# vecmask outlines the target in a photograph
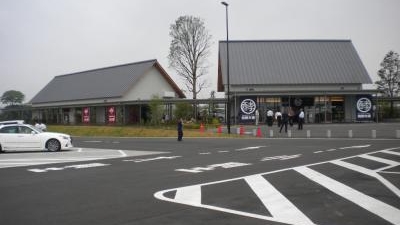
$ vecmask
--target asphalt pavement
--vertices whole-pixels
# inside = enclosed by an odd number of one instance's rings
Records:
[[[59,152],[8,152],[0,155],[0,162],[8,166],[0,169],[0,225],[38,224],[77,225],[183,224],[267,224],[271,225],[294,224],[339,224],[343,225],[368,224],[400,224],[400,141],[396,138],[268,138],[184,138],[182,142],[177,142],[175,138],[100,138],[74,137],[75,150]]]

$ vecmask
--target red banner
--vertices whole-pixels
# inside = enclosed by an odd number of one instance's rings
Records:
[[[82,115],[83,119],[82,118],[83,123],[90,123],[90,109],[89,107],[85,107],[81,110],[83,111]]]
[[[116,121],[116,110],[114,106],[109,106],[107,110],[108,114],[108,123],[115,123]]]

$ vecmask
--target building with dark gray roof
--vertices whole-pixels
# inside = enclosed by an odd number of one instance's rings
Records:
[[[253,122],[255,118],[255,108],[259,109],[262,119],[268,109],[275,111],[292,111],[297,114],[303,108],[306,114],[305,122],[340,122],[372,119],[371,90],[363,90],[363,84],[373,83],[355,48],[350,40],[251,40],[249,41],[229,41],[229,77],[232,120],[238,123]],[[218,81],[218,91],[224,91],[227,95],[227,41],[219,41]]]
[[[123,123],[139,123],[146,119],[147,115],[147,103],[155,96],[165,99],[178,99],[185,98],[185,95],[158,62],[155,59],[146,61],[132,63],[68,74],[54,77],[30,102],[34,110],[33,115],[34,119],[44,120],[51,123],[114,123],[118,122]]]

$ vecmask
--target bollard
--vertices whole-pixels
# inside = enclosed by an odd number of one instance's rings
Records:
[[[331,130],[327,130],[327,138],[331,138]]]
[[[273,135],[273,130],[270,130],[270,137],[273,137],[274,133]]]
[[[400,130],[396,130],[396,138],[400,138]]]
[[[309,130],[307,130],[307,138],[310,138],[311,136],[311,131]]]
[[[237,133],[239,136],[240,132],[240,128],[237,128]]]
[[[377,138],[376,137],[376,130],[372,130],[372,134],[371,134],[373,139]]]
[[[353,131],[351,130],[349,130],[348,133],[349,138],[352,138],[353,136]]]
[[[292,136],[292,130],[288,130],[288,137],[291,138]]]

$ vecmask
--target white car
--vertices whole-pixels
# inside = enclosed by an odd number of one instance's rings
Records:
[[[38,150],[59,151],[73,147],[72,142],[70,135],[60,133],[48,132],[44,132],[38,129],[31,125],[27,124],[9,124],[7,125],[0,125],[0,152],[7,150]]]

